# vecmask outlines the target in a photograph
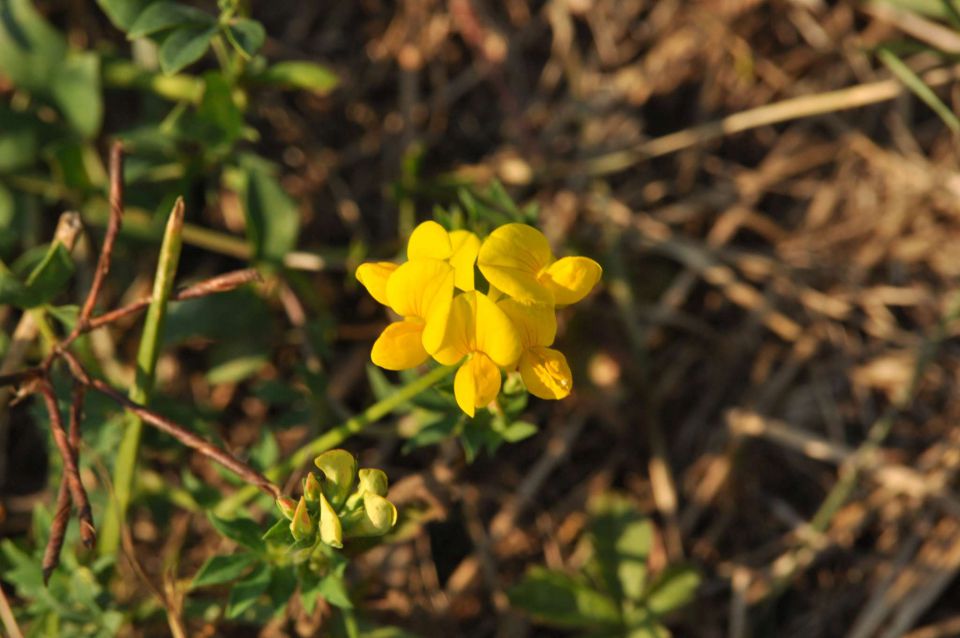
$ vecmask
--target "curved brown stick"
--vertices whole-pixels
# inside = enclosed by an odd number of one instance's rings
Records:
[[[203,297],[212,294],[228,291],[247,283],[261,280],[259,273],[254,269],[245,269],[210,278],[176,291],[170,296],[169,301],[181,301]],[[146,309],[152,301],[152,297],[147,296],[123,307],[105,313],[91,319],[83,332],[90,331],[114,322],[118,320]],[[62,345],[66,345],[70,342],[66,339]]]
[[[110,180],[110,191],[109,195],[110,215],[103,244],[92,284],[80,313],[76,327],[73,332],[80,333],[91,316],[110,267],[114,245],[122,224],[123,206],[123,147],[121,142],[116,141],[111,148],[109,164]]]
[[[264,476],[224,450],[187,430],[178,424],[130,400],[99,379],[90,379],[90,386],[118,403],[147,423],[172,436],[182,443],[222,465],[246,481],[255,485],[275,499],[281,497],[281,489]]]
[[[60,482],[56,503],[56,508],[47,545],[45,549],[42,561],[42,569],[44,584],[48,584],[50,577],[59,564],[60,555],[64,541],[67,527],[69,522],[71,507],[70,495],[65,475]]]
[[[67,482],[71,499],[77,508],[81,527],[81,535],[87,547],[91,547],[95,541],[95,528],[93,523],[91,510],[88,499],[80,478],[75,455],[65,432],[53,388],[48,380],[44,378],[38,383],[38,387],[43,397],[50,420],[52,433],[64,465],[64,477]]]
[[[173,421],[131,400],[104,382],[89,375],[76,357],[68,350],[63,350],[62,354],[75,378],[80,382],[110,398],[150,425],[172,436],[182,443],[213,460],[276,499],[282,494],[281,489],[264,476],[224,450],[195,434]]]
[[[70,506],[71,501],[66,473],[64,473],[59,486],[54,517],[51,526],[51,531],[42,561],[44,584],[47,584],[51,575],[58,565],[67,527],[69,522]],[[81,383],[75,382],[73,386],[71,408],[69,414],[68,439],[74,455],[74,459],[78,464],[79,446],[81,441],[80,432],[80,423],[82,416],[82,410],[86,389]],[[93,544],[93,539],[84,538],[85,545],[89,546]],[[81,533],[90,529],[81,523]]]

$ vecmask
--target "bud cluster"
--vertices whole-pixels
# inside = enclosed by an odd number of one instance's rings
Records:
[[[346,450],[336,449],[321,454],[314,461],[320,472],[320,477],[310,471],[303,481],[303,493],[298,502],[284,496],[277,500],[277,505],[289,523],[290,532],[298,544],[313,545],[319,542],[334,548],[342,548],[344,539],[382,536],[391,530],[397,522],[398,513],[396,507],[385,498],[388,490],[388,478],[382,470],[368,468],[358,469],[356,459]]]

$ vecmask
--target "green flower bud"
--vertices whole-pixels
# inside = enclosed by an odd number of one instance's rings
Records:
[[[357,472],[357,463],[353,456],[347,451],[340,449],[334,449],[326,452],[315,458],[315,464],[321,471],[326,479],[323,484],[323,492],[333,509],[339,510],[352,490]]]
[[[386,499],[379,495],[367,490],[363,495],[363,508],[355,513],[349,521],[345,533],[347,537],[371,537],[382,536],[391,530],[397,522],[398,512],[395,506]]]
[[[298,541],[312,537],[316,529],[307,509],[307,503],[304,497],[301,496],[290,524],[290,529],[294,538]]]
[[[322,490],[321,485],[314,473],[309,472],[303,482],[303,494],[307,501],[312,504],[319,502],[322,494]]]
[[[358,477],[359,481],[358,492],[371,492],[379,496],[386,497],[388,490],[388,480],[387,476],[383,471],[378,469],[365,468],[359,470]]]
[[[320,516],[319,529],[321,541],[329,546],[337,548],[342,548],[342,542],[343,536],[341,522],[335,511],[325,496],[321,493],[320,498]]]
[[[278,507],[285,518],[293,520],[297,505],[296,501],[288,497],[279,497],[276,502]]]

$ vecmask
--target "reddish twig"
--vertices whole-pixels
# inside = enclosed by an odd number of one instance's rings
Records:
[[[42,569],[44,584],[48,584],[51,575],[59,564],[60,555],[65,538],[66,531],[70,516],[70,496],[65,475],[60,483],[56,503],[56,507],[49,537],[42,561]]]
[[[245,269],[214,277],[183,288],[173,293],[168,301],[181,301],[203,297],[211,294],[229,291],[247,283],[261,280],[259,273],[253,269]],[[152,301],[152,297],[147,296],[123,307],[105,313],[90,320],[84,332],[94,330],[146,309]]]
[[[116,141],[111,148],[109,164],[110,176],[110,189],[109,196],[110,214],[108,224],[93,281],[80,313],[74,332],[81,332],[92,314],[110,267],[114,245],[122,224],[123,206],[123,147],[121,142]]]
[[[0,375],[0,387],[24,385],[43,377],[45,373],[43,368],[39,367],[32,367],[13,373]]]
[[[105,395],[131,412],[145,422],[175,438],[182,443],[218,463],[249,483],[253,484],[274,498],[281,496],[281,490],[264,476],[227,452],[169,419],[131,400],[104,382],[90,376],[82,365],[71,352],[64,350],[62,354],[75,378],[80,382]]]
[[[42,569],[45,586],[53,572],[59,564],[60,555],[65,538],[70,512],[70,495],[66,473],[64,473],[59,486],[55,512],[48,541],[42,561]],[[74,456],[74,462],[79,466],[80,427],[83,405],[86,389],[81,383],[75,382],[73,386],[71,406],[69,414],[68,439]],[[87,529],[81,520],[81,529]]]
[[[132,401],[99,379],[91,379],[90,386],[118,403],[147,423],[177,439],[178,441],[204,455],[231,471],[244,480],[255,485],[275,499],[281,497],[281,490],[264,476],[224,450],[187,430],[175,422]]]
[[[81,533],[85,546],[92,547],[95,542],[95,529],[92,518],[92,514],[88,499],[80,477],[74,453],[64,429],[53,387],[45,377],[38,382],[38,387],[43,397],[50,421],[51,431],[64,465],[64,477],[68,485],[70,496],[77,509],[81,527]]]
[[[27,393],[38,391],[42,394],[49,417],[52,434],[63,461],[64,467],[49,539],[42,562],[45,583],[58,565],[69,519],[71,501],[77,509],[81,536],[86,547],[92,547],[97,538],[89,502],[78,471],[78,454],[80,442],[80,424],[85,393],[90,387],[107,396],[142,420],[216,462],[275,498],[280,496],[281,490],[264,476],[230,454],[174,422],[129,399],[99,379],[92,378],[68,347],[81,335],[141,311],[149,306],[152,299],[148,297],[93,318],[93,312],[110,268],[114,245],[122,225],[123,207],[123,147],[118,141],[110,150],[110,216],[93,280],[74,327],[66,337],[56,344],[40,366],[9,374],[0,375],[0,387],[21,385]],[[171,296],[171,300],[182,301],[231,290],[243,284],[259,280],[256,270],[248,269],[225,274],[186,287]],[[58,358],[65,361],[74,380],[69,422],[69,434],[65,431],[50,377],[50,369]]]

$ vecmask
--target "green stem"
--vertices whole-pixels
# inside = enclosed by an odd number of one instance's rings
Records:
[[[182,233],[184,208],[182,198],[175,203],[167,224],[160,252],[152,294],[152,301],[148,309],[138,352],[136,378],[129,394],[130,399],[141,405],[147,405],[154,385],[156,364],[161,343],[167,303],[172,290],[182,245]],[[99,548],[101,555],[114,555],[119,547],[120,531],[131,497],[143,422],[137,417],[129,415],[117,458],[113,476],[114,497],[110,502],[102,526]]]
[[[455,371],[455,367],[440,366],[399,388],[396,392],[372,405],[359,415],[354,416],[302,446],[290,457],[267,470],[265,476],[275,482],[294,469],[303,465],[316,456],[340,444],[351,436],[360,433],[369,425],[379,420],[410,400],[448,377]],[[256,486],[247,485],[221,501],[215,510],[218,515],[228,515],[260,493]]]

